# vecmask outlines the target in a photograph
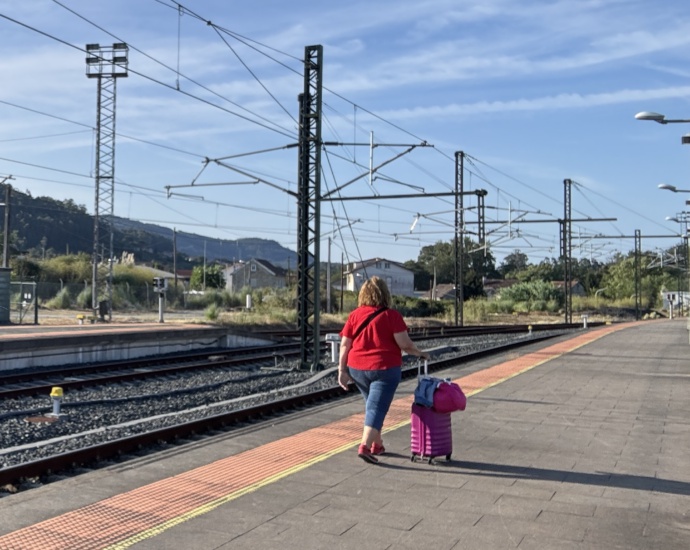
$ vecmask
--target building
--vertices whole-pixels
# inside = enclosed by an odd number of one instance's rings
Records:
[[[493,279],[483,278],[483,288],[485,295],[489,298],[497,297],[503,289],[511,287],[519,282],[517,279]]]
[[[176,269],[176,273],[178,285],[181,285],[188,288],[190,282],[193,271],[192,269]]]
[[[245,262],[238,262],[228,266],[223,271],[226,291],[234,292],[238,292],[243,288],[285,288],[287,285],[287,271],[283,268],[275,266],[268,261],[253,258]]]
[[[345,274],[345,290],[354,292],[358,292],[362,284],[365,280],[374,276],[378,276],[386,282],[392,295],[405,296],[415,296],[414,287],[414,273],[400,264],[396,262],[382,258],[376,258],[348,264]]]
[[[456,289],[454,284],[438,284],[433,288],[423,294],[423,298],[429,300],[449,300],[454,301],[456,297]]]

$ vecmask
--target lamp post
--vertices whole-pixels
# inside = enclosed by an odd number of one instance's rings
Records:
[[[664,190],[668,190],[675,193],[690,193],[690,190],[679,189],[675,186],[668,184],[662,183],[657,185],[658,188]]]
[[[690,119],[667,119],[665,115],[659,113],[647,111],[636,113],[635,118],[638,120],[654,121],[660,124],[679,123],[690,123]],[[688,273],[688,287],[690,290],[690,242],[688,241],[687,226],[687,212],[683,212],[683,217],[667,218],[677,221],[684,220],[686,230],[682,233],[682,237],[685,241],[686,268]],[[690,190],[685,190],[679,189],[672,185],[663,183],[658,185],[658,189],[668,190],[677,193],[690,193]],[[685,134],[681,139],[681,144],[690,144],[690,134]],[[686,200],[686,204],[690,203]],[[679,292],[680,295],[680,287]]]
[[[681,212],[676,214],[676,216],[667,216],[666,219],[668,221],[672,221],[680,224],[681,228],[681,236],[683,237],[687,236],[690,219],[690,212]]]
[[[685,267],[688,278],[688,284],[690,288],[690,243],[688,239],[688,230],[690,219],[690,212],[684,212],[676,213],[676,216],[667,216],[665,220],[680,223],[680,228],[681,238],[684,240],[685,248],[684,254],[685,258]],[[690,304],[690,292],[687,296],[680,288],[680,274],[682,270],[680,266],[680,262],[678,262],[679,274],[679,278],[678,293],[680,301],[679,313],[682,313],[683,309]]]
[[[676,123],[690,123],[690,119],[667,119],[665,115],[654,112],[644,111],[639,113],[634,116],[638,120],[647,120],[656,122],[661,124]]]

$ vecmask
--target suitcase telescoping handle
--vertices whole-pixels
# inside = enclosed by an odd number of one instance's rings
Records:
[[[428,375],[428,360],[424,358],[423,365],[424,371],[423,373],[425,376]],[[418,362],[418,376],[422,374],[421,372],[422,366],[422,361]]]

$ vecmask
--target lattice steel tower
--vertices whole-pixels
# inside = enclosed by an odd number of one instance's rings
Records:
[[[572,179],[564,179],[564,216],[561,225],[561,257],[563,262],[564,280],[565,312],[565,323],[572,323],[572,222],[572,206],[571,195]]]
[[[92,267],[92,304],[94,315],[99,317],[102,322],[107,314],[108,320],[112,319],[113,263],[114,172],[115,160],[116,82],[118,78],[128,77],[128,46],[123,43],[115,43],[110,46],[102,47],[98,44],[86,44],[86,74],[88,78],[96,78],[98,83],[96,159],[95,172],[95,198]]]
[[[304,92],[299,96],[300,112],[298,179],[298,279],[297,283],[298,307],[298,329],[301,343],[300,360],[303,368],[314,370],[319,367],[320,351],[320,248],[321,151],[323,47],[319,45],[305,47]]]

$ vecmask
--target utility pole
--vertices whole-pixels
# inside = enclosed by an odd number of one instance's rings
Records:
[[[641,314],[641,265],[642,255],[641,234],[641,230],[635,230],[634,235],[634,241],[635,251],[634,264],[635,302],[636,320],[640,320]],[[679,294],[680,292],[680,286],[679,288]]]
[[[345,269],[344,256],[344,252],[341,252],[341,282],[340,305],[340,313],[344,312],[344,303],[345,281]]]
[[[176,242],[176,228],[173,228],[173,261],[174,283],[174,292],[177,293],[177,288],[178,280],[176,262],[177,251]]]
[[[94,221],[92,263],[92,306],[94,317],[104,321],[104,314],[108,314],[108,321],[112,320],[113,259],[114,180],[116,84],[118,78],[128,76],[128,46],[124,43],[115,43],[110,46],[102,47],[98,44],[86,44],[86,77],[98,79],[97,128]],[[106,260],[104,253],[99,263],[99,244],[108,244],[109,255]],[[107,312],[101,310],[99,296],[107,297]],[[100,235],[100,224],[108,235]],[[98,272],[101,264],[103,274]]]
[[[327,301],[326,312],[330,314],[332,312],[331,309],[331,238],[329,235],[328,240],[327,263],[326,283],[327,295]]]
[[[5,185],[4,215],[3,251],[2,262],[2,267],[5,268],[9,267],[9,242],[10,220],[10,205],[11,185],[7,181],[15,179],[10,175],[4,177],[1,183]]]

